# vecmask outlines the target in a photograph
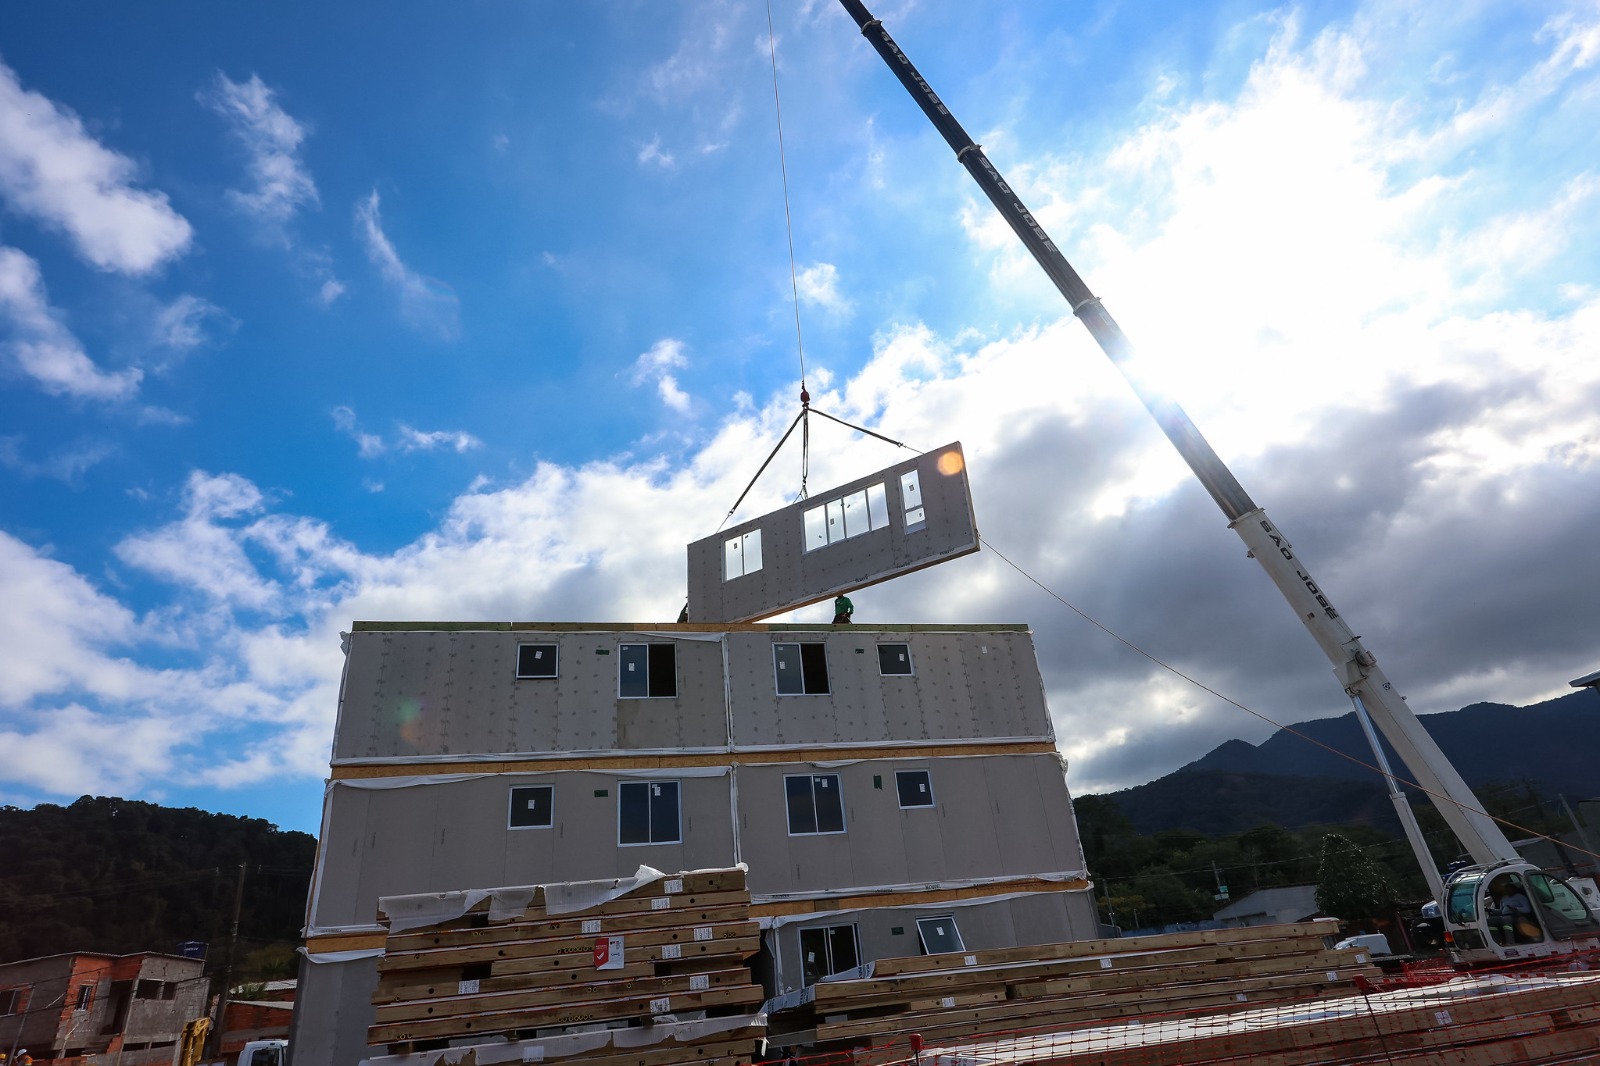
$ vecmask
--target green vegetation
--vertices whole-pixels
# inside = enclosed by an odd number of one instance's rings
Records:
[[[240,864],[248,864],[240,923],[238,975],[266,980],[291,975],[315,849],[313,836],[282,831],[266,821],[114,798],[86,796],[67,806],[43,805],[31,810],[0,806],[0,928],[0,962],[75,951],[121,954],[148,951],[175,953],[184,940],[211,944],[210,961],[218,966],[225,955]]]
[[[1340,833],[1328,833],[1323,837],[1321,854],[1318,866],[1316,899],[1319,909],[1326,914],[1350,922],[1387,918],[1396,900],[1384,870],[1365,852]]]
[[[1238,899],[1256,889],[1317,883],[1325,827],[1292,830],[1265,823],[1241,833],[1210,837],[1190,829],[1169,829],[1149,834],[1140,834],[1111,797],[1088,795],[1074,800],[1088,865],[1099,892],[1102,919],[1131,929],[1207,919],[1228,901],[1216,899],[1219,881],[1229,889],[1229,899]],[[1428,891],[1404,840],[1369,826],[1339,826],[1339,832],[1383,871],[1389,883],[1399,886],[1401,898],[1423,899]]]

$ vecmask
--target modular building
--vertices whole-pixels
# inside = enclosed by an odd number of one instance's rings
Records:
[[[297,1066],[363,1059],[383,934],[377,902],[388,896],[631,876],[642,866],[669,872],[747,865],[747,884],[764,931],[757,973],[774,996],[879,958],[1065,941],[1098,935],[1096,913],[1030,631],[1023,625],[812,625],[706,620],[769,614],[975,550],[977,540],[959,445],[951,445],[690,546],[690,621],[670,624],[356,622],[346,642],[346,661],[291,1044]]]

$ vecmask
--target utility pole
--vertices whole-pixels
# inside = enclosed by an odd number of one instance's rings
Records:
[[[234,971],[247,865],[241,862],[238,870],[229,941],[225,958],[222,983],[218,995],[211,1041],[213,1046],[211,1056],[220,1057],[225,1024],[225,1014]]]

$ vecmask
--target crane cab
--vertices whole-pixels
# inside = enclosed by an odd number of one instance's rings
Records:
[[[1482,965],[1600,949],[1600,923],[1582,899],[1566,882],[1524,861],[1510,860],[1460,869],[1446,879],[1442,913],[1446,945],[1457,965]]]

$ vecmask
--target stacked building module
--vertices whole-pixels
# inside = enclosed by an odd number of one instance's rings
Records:
[[[362,1059],[383,934],[376,921],[378,899],[393,895],[630,876],[642,865],[669,872],[747,864],[749,888],[765,932],[758,974],[775,995],[878,958],[1081,939],[1098,935],[1094,905],[1030,633],[1024,625],[817,625],[698,621],[663,625],[567,623],[355,623],[350,637],[292,1041],[297,1066]],[[765,600],[739,610],[768,614],[977,548],[960,447],[952,445],[690,547],[690,614],[702,619],[742,581],[763,574]],[[802,536],[822,522],[820,543]]]

